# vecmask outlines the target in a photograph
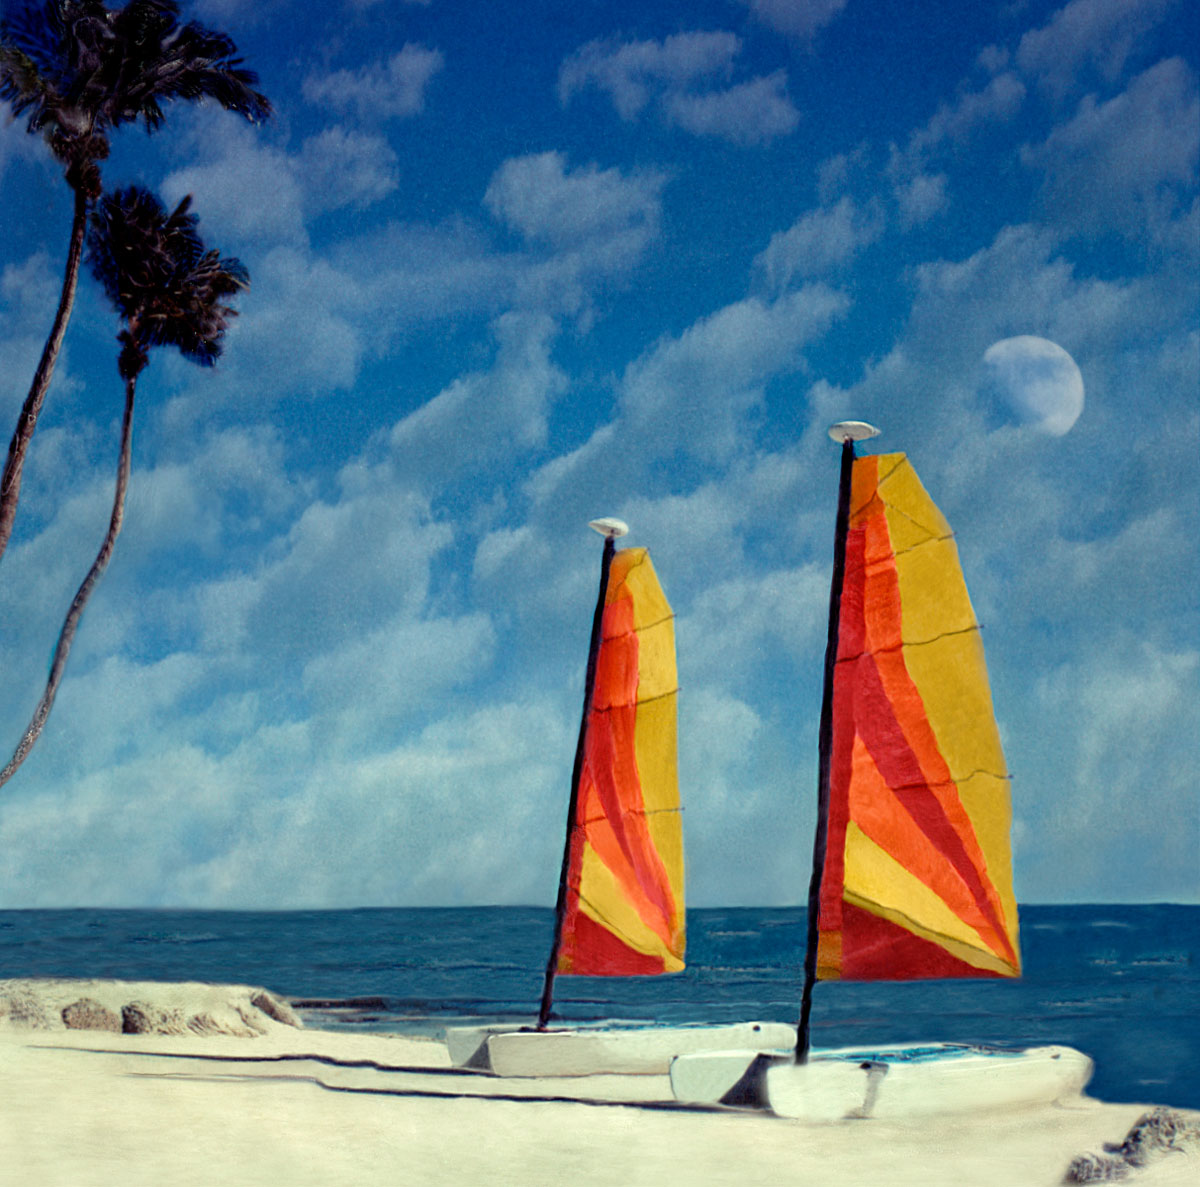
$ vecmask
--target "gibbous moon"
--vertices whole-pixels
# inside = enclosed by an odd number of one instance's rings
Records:
[[[1061,436],[1071,429],[1082,412],[1084,401],[1084,387],[1081,372],[1070,354],[1054,342],[1035,336],[1019,336],[997,341],[982,356],[988,384],[1019,422],[1054,436]]]

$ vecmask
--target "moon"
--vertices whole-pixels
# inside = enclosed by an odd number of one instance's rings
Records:
[[[1019,423],[1054,436],[1061,436],[1070,430],[1081,414],[1084,404],[1084,386],[1081,372],[1071,355],[1056,343],[1040,337],[1024,335],[997,341],[985,351],[983,361],[988,385]]]

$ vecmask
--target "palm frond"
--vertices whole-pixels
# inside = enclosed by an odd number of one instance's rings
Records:
[[[110,9],[98,0],[44,0],[39,4],[30,4],[0,21],[0,97],[9,100],[15,114],[26,117],[29,131],[43,133],[58,157],[81,174],[84,164],[106,158],[110,132],[123,124],[141,121],[150,132],[162,124],[165,101],[209,99],[255,123],[271,115],[269,99],[255,89],[258,77],[244,66],[230,37],[192,22],[181,24],[176,0],[131,0],[122,8]]]
[[[149,348],[162,345],[175,346],[187,358],[201,365],[212,365],[222,352],[225,332],[236,311],[226,302],[249,286],[249,274],[241,262],[205,248],[197,230],[197,219],[186,197],[169,215],[153,193],[135,186],[104,195],[94,211],[88,238],[88,265],[125,323],[121,368],[126,377],[144,368]]]

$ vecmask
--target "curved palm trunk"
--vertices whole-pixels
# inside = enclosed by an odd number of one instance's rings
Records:
[[[19,497],[24,460],[47,392],[72,310],[86,230],[89,202],[82,186],[74,189],[74,210],[69,248],[59,304],[50,334],[46,342],[30,389],[21,411],[10,445],[0,484],[0,557],[4,552],[11,536]]]
[[[126,379],[126,396],[119,463],[109,528],[95,560],[77,593],[65,618],[54,654],[46,687],[22,739],[8,763],[0,772],[0,787],[9,780],[27,756],[40,735],[53,705],[82,612],[110,560],[122,523],[131,465],[131,434],[137,376]]]

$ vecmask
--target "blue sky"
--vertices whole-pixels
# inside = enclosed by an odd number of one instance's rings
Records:
[[[214,108],[173,108],[161,133],[120,132],[104,174],[110,186],[143,181],[172,202],[192,193],[207,242],[245,261],[253,280],[217,370],[204,372],[159,350],[141,380],[127,527],[85,619],[45,737],[0,798],[0,903],[12,906],[127,905],[273,907],[553,902],[600,548],[587,520],[617,514],[650,551],[677,614],[682,792],[691,905],[800,903],[806,892],[815,800],[816,732],[838,462],[826,425],[853,416],[884,429],[873,449],[905,451],[953,525],[980,622],[1013,783],[1016,888],[1021,901],[1200,901],[1197,443],[1200,439],[1198,9],[1184,0],[902,4],[889,0],[718,0],[624,3],[197,0],[184,13],[231,34],[278,111],[260,130]],[[113,315],[87,276],[28,464],[15,538],[0,566],[0,740],[11,751],[40,692],[59,623],[107,525],[121,409]],[[42,143],[0,120],[0,422],[10,431],[53,313],[70,215],[70,195]]]

